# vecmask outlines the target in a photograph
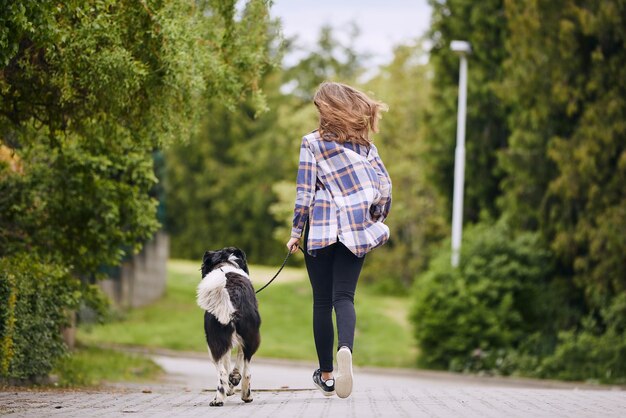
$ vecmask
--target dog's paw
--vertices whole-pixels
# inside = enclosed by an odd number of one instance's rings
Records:
[[[238,371],[234,370],[229,376],[229,382],[235,387],[239,384],[242,378],[241,374]]]
[[[245,403],[249,403],[253,401],[253,399],[251,395],[251,391],[248,389],[246,393],[242,393],[242,398],[241,398]]]
[[[235,394],[235,392],[234,387],[230,386],[226,393],[226,396],[231,396]]]
[[[209,405],[212,406],[220,406],[220,407],[224,405],[223,401],[222,401],[215,400],[211,401]]]

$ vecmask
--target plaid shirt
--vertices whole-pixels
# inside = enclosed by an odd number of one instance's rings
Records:
[[[297,177],[297,192],[291,237],[300,238],[306,221],[309,220],[309,233],[306,247],[309,254],[314,256],[316,250],[340,241],[357,256],[362,257],[372,249],[384,244],[389,239],[389,229],[383,222],[388,216],[391,205],[391,180],[374,145],[365,146],[349,142],[342,144],[332,141],[326,141],[321,138],[319,132],[315,131],[303,137],[300,152],[299,167]]]

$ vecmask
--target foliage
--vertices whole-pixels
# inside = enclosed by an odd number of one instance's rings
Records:
[[[426,121],[426,133],[424,137],[427,145],[425,162],[429,181],[444,196],[443,208],[451,208],[452,199],[456,129],[459,59],[449,48],[451,40],[468,40],[473,48],[468,60],[468,74],[464,219],[470,222],[477,222],[483,213],[495,219],[500,213],[495,201],[500,194],[501,169],[497,164],[496,150],[506,148],[509,132],[507,121],[509,111],[501,97],[497,95],[499,84],[505,74],[501,64],[507,55],[503,45],[508,36],[503,0],[474,1],[470,0],[429,0],[432,10],[432,21],[428,39],[433,43],[430,53],[433,72],[432,100]]]
[[[429,296],[452,301],[439,316],[428,308],[427,295],[417,306],[451,335],[428,339],[425,363],[457,369],[515,372],[533,376],[616,381],[623,379],[624,333],[617,315],[608,313],[620,311],[626,291],[626,242],[621,231],[626,229],[626,199],[625,98],[624,12],[626,5],[623,0],[601,2],[509,0],[474,3],[463,0],[433,1],[433,25],[430,36],[434,46],[431,56],[434,73],[432,110],[427,119],[426,156],[429,172],[427,183],[435,186],[447,196],[451,195],[457,59],[447,48],[451,39],[467,39],[472,43],[473,53],[469,58],[469,73],[466,194],[466,220],[473,223],[479,218],[508,223],[512,242],[530,232],[549,249],[550,270],[539,298],[528,300],[528,306],[542,313],[548,305],[553,310],[545,323],[522,322],[528,328],[521,330],[515,319],[516,310],[502,312],[497,304],[490,308],[501,330],[495,339],[489,340],[490,350],[483,349],[480,338],[473,339],[450,313],[458,300],[465,301],[469,318],[480,325],[479,335],[489,338],[490,322],[481,316],[482,302],[475,306],[459,289],[472,289],[463,266],[457,272],[435,262],[419,281]],[[421,329],[418,321],[417,337],[424,339],[438,328]],[[539,266],[524,263],[522,271]],[[472,347],[482,349],[468,356]],[[472,237],[463,244],[472,246]]]
[[[292,119],[279,119],[285,111],[281,108],[271,110],[256,120],[251,109],[245,105],[235,113],[231,113],[218,103],[213,103],[211,113],[215,116],[207,120],[201,134],[193,137],[188,144],[175,145],[167,151],[166,185],[168,229],[171,233],[172,256],[198,260],[206,249],[234,245],[244,249],[251,260],[267,263],[278,262],[284,255],[282,239],[277,241],[273,236],[273,230],[276,225],[269,209],[276,199],[271,186],[284,177],[288,166],[294,164],[288,159],[279,156],[296,153],[298,145],[283,127]],[[274,98],[269,94],[268,103],[274,103]]]
[[[428,77],[431,67],[424,63],[425,59],[423,51],[417,43],[395,47],[393,62],[381,68],[379,74],[365,85],[365,90],[375,92],[375,96],[389,105],[390,109],[383,118],[375,141],[392,179],[393,185],[392,213],[386,222],[390,229],[390,240],[386,245],[368,255],[367,267],[362,272],[363,281],[372,283],[380,290],[389,293],[406,293],[412,283],[415,276],[424,270],[438,244],[447,233],[443,202],[436,190],[427,180],[424,168],[426,164],[425,149],[425,113],[430,103],[429,98],[431,85]]]
[[[279,181],[273,185],[272,190],[277,197],[277,201],[270,205],[269,212],[276,221],[285,220],[279,225],[274,229],[273,237],[279,242],[284,241],[284,236],[290,236],[291,228],[291,220],[293,216],[293,199],[296,186],[295,182],[291,181]]]
[[[234,245],[243,248],[253,262],[278,263],[285,257],[285,244],[289,234],[277,239],[274,230],[290,224],[293,210],[293,195],[284,203],[275,191],[275,184],[295,179],[301,136],[316,128],[316,111],[308,100],[301,97],[298,92],[306,87],[311,95],[317,84],[310,85],[310,73],[313,69],[301,63],[315,60],[315,77],[352,75],[357,71],[355,58],[343,58],[339,55],[351,50],[337,41],[329,29],[322,29],[318,47],[291,69],[283,69],[278,65],[267,69],[259,85],[267,95],[268,112],[258,116],[250,103],[243,103],[232,113],[221,102],[211,101],[208,114],[199,133],[186,144],[177,144],[167,151],[166,189],[168,213],[168,228],[172,235],[172,256],[198,259],[206,249]],[[274,34],[270,32],[268,41],[273,60],[280,61],[283,50],[274,47],[276,40]],[[278,205],[291,205],[289,217],[273,218],[272,210]],[[290,87],[295,89],[293,94],[282,91]]]
[[[119,265],[124,256],[139,250],[159,227],[156,217],[155,178],[152,155],[163,145],[189,137],[205,108],[201,104],[212,98],[231,108],[249,95],[257,111],[265,107],[257,82],[266,61],[265,36],[268,19],[266,0],[249,0],[235,17],[235,1],[96,1],[76,0],[61,2],[4,1],[0,17],[0,237],[0,261],[8,266],[4,274],[17,276],[15,284],[5,286],[6,296],[15,310],[6,314],[7,331],[15,330],[20,339],[4,342],[6,374],[20,379],[47,372],[63,350],[59,335],[62,318],[54,310],[48,316],[44,308],[74,309],[90,295],[77,278],[90,283],[105,266]],[[25,304],[19,292],[32,296],[32,305]],[[8,355],[12,343],[17,348],[14,354]],[[51,268],[47,277],[42,262]],[[32,262],[21,263],[26,254]]]
[[[13,153],[12,159],[19,161],[19,170],[11,170],[7,164],[0,167],[1,211],[0,229],[1,255],[29,251],[52,256],[81,274],[93,274],[99,266],[118,264],[126,252],[138,249],[158,227],[155,217],[156,201],[148,195],[156,180],[152,167],[152,150],[174,138],[184,137],[198,117],[199,103],[209,97],[218,97],[231,105],[245,92],[252,90],[263,63],[263,38],[258,32],[267,13],[264,1],[249,1],[240,20],[234,21],[232,9],[221,3],[183,1],[162,3],[101,1],[97,2],[74,1],[65,4],[16,2],[2,14],[7,26],[14,29],[2,35],[4,64],[0,79],[0,139]],[[217,4],[219,13],[208,13]]]
[[[56,258],[57,262],[72,266],[80,273],[95,272],[99,266],[117,264],[124,254],[125,247],[136,249],[149,238],[158,225],[155,216],[156,201],[146,193],[155,182],[151,158],[143,153],[134,151],[131,144],[119,148],[125,152],[106,153],[103,146],[92,146],[72,135],[65,139],[63,149],[52,149],[37,143],[20,153],[20,161],[25,167],[23,172],[6,171],[0,174],[0,204],[3,214],[0,224],[0,238],[3,242],[0,255],[30,251]]]
[[[45,376],[52,368],[57,358],[63,354],[66,348],[60,332],[62,328],[69,325],[69,312],[78,308],[81,300],[101,301],[97,288],[82,285],[80,281],[72,277],[67,270],[51,262],[38,262],[25,255],[0,259],[0,377],[21,380],[31,380],[36,377]],[[94,307],[102,312],[102,305]]]
[[[587,310],[610,306],[612,299],[626,291],[626,237],[621,231],[626,230],[626,122],[626,63],[624,11],[626,4],[623,0],[583,3],[563,0],[555,2],[510,1],[506,3],[510,24],[511,36],[507,44],[509,55],[506,65],[508,75],[501,94],[514,110],[509,121],[512,128],[510,149],[502,155],[502,166],[507,171],[505,207],[509,217],[520,227],[538,226],[549,241],[555,255],[578,287],[585,290]]]
[[[354,82],[365,70],[364,66],[367,56],[357,52],[354,46],[354,42],[360,34],[360,30],[357,24],[353,22],[348,27],[348,42],[344,43],[338,40],[335,34],[337,30],[328,25],[322,25],[315,48],[293,66],[285,69],[285,81],[292,94],[296,96],[304,103],[308,104],[312,101],[314,92],[322,82],[329,80],[348,82]],[[288,40],[287,49],[294,48],[295,40]]]
[[[592,316],[586,317],[582,322],[582,329],[577,332],[572,330],[559,333],[559,343],[554,353],[543,360],[540,367],[534,370],[534,374],[543,377],[554,377],[567,380],[580,380],[595,379],[602,382],[609,382],[622,383],[626,382],[626,294],[623,294],[613,300],[612,304],[608,307],[603,309],[600,314],[601,322]],[[605,329],[601,324],[609,324]]]
[[[515,236],[504,223],[493,225],[480,224],[467,231],[459,268],[450,267],[450,251],[443,252],[435,258],[429,270],[416,281],[414,287],[414,302],[411,317],[415,327],[415,334],[420,350],[420,363],[426,366],[455,370],[475,369],[484,367],[476,362],[518,347],[528,335],[537,330],[550,331],[554,325],[545,319],[553,317],[553,302],[547,283],[551,273],[550,253],[545,249],[537,235],[525,233]]]
[[[218,96],[232,104],[253,85],[263,62],[263,27],[267,12],[264,1],[249,1],[240,21],[234,21],[234,2],[202,1],[141,2],[103,0],[96,2],[77,0],[60,4],[52,1],[36,2],[14,2],[3,11],[2,52],[3,69],[1,83],[3,127],[28,124],[34,119],[50,129],[52,144],[60,131],[89,129],[89,125],[108,124],[121,127],[132,132],[134,142],[159,143],[168,138],[176,138],[188,131],[201,98]]]

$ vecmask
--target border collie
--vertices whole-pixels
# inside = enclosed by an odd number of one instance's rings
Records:
[[[217,369],[218,383],[216,395],[210,406],[222,406],[226,396],[234,395],[234,388],[241,382],[241,398],[245,403],[252,402],[250,383],[251,378],[250,361],[260,345],[260,327],[261,321],[254,289],[251,283],[245,253],[236,247],[228,247],[220,250],[205,252],[201,269],[203,278],[197,289],[197,303],[204,311],[204,328],[210,356]],[[235,366],[231,369],[231,352],[234,347],[238,348]]]

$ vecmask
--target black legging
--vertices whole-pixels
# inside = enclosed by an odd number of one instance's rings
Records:
[[[314,338],[321,371],[326,372],[333,372],[333,354],[334,332],[332,320],[332,310],[334,306],[338,333],[338,347],[347,346],[352,352],[353,346],[356,317],[354,306],[354,296],[359,275],[364,261],[364,257],[360,258],[356,256],[343,244],[338,241],[330,246],[317,250],[315,258],[306,253],[306,245],[308,234],[308,221],[307,223],[304,236],[305,261],[313,292],[313,324]]]

